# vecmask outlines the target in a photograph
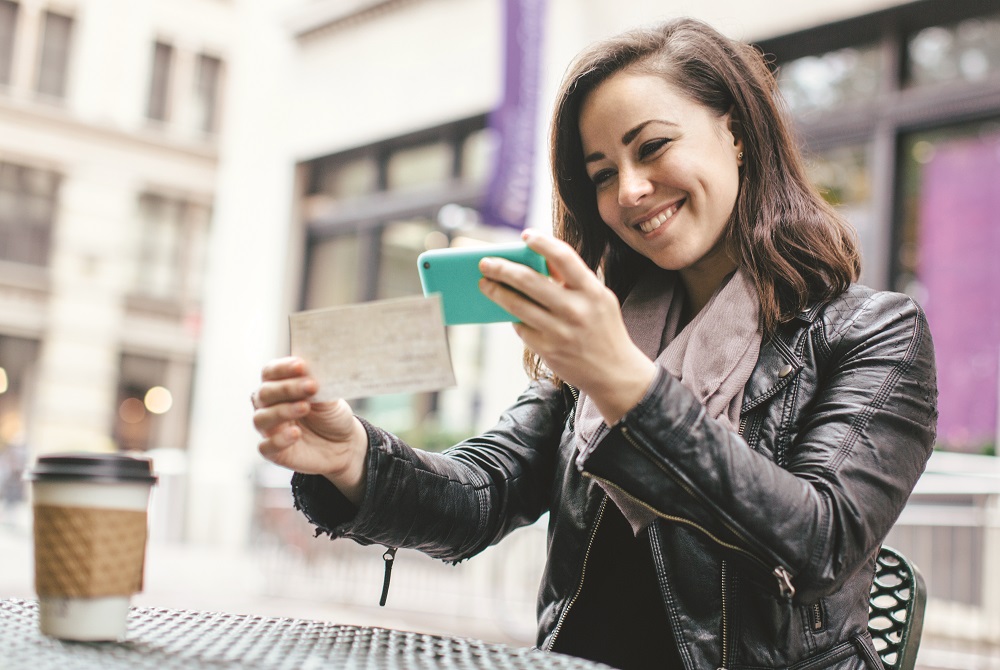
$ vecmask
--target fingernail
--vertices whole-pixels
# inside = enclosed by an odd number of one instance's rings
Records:
[[[496,261],[491,258],[483,258],[480,262],[480,270],[492,270],[497,266]]]

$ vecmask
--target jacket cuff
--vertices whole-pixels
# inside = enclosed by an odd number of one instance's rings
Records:
[[[334,537],[342,536],[344,532],[343,526],[353,520],[357,513],[357,509],[325,476],[296,473],[292,475],[291,484],[295,508],[303,513],[307,520],[317,527],[317,534],[326,533]]]
[[[373,432],[378,431],[370,423],[358,417],[366,431],[369,442],[367,455],[365,490],[360,506],[354,504],[334,485],[324,476],[294,472],[291,482],[295,508],[303,513],[307,520],[317,528],[316,535],[327,534],[334,538],[352,535],[358,520],[371,513],[372,499],[371,492],[376,475],[378,455]]]

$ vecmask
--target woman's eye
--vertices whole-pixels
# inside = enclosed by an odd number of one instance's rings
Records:
[[[671,140],[664,138],[652,140],[641,145],[638,152],[640,158],[645,158],[655,153],[667,144]]]
[[[611,179],[614,175],[614,171],[610,169],[604,169],[606,170],[601,170],[591,176],[591,179],[594,185],[599,186]]]

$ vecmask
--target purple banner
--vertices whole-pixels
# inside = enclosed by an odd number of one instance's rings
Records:
[[[505,50],[503,100],[490,116],[489,125],[496,134],[498,141],[492,172],[485,197],[480,207],[480,213],[487,224],[521,229],[525,226],[532,188],[536,122],[540,82],[541,51],[546,1],[542,0],[502,0],[504,9]]]
[[[924,305],[935,345],[939,390],[938,440],[954,449],[977,451],[996,438],[998,414],[998,371],[1000,367],[1000,224],[1000,134],[989,137],[938,143],[931,161],[924,168],[919,206],[919,279],[925,290]]]

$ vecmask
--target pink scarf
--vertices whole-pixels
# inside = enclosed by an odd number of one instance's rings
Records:
[[[622,312],[624,323],[635,344],[651,359],[664,368],[697,396],[709,416],[723,422],[734,433],[739,423],[744,387],[757,362],[761,340],[759,299],[750,276],[740,268],[724,282],[705,306],[681,331],[677,334],[684,294],[676,285],[676,273],[655,269],[640,278],[623,303]],[[581,392],[575,423],[579,462],[596,446],[595,437],[606,429],[603,419],[593,402]],[[602,485],[630,523],[636,535],[656,517],[651,511],[614,487]]]

